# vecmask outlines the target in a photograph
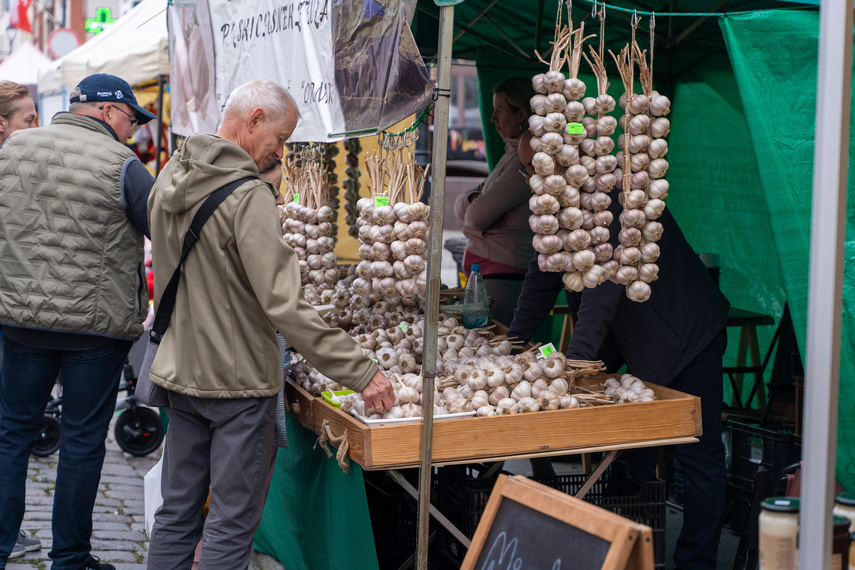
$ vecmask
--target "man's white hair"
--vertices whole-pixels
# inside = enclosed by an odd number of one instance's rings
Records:
[[[270,115],[271,120],[277,122],[286,120],[289,109],[293,109],[299,120],[300,114],[295,101],[288,91],[273,81],[267,80],[255,80],[243,84],[234,89],[229,96],[224,111],[224,119],[235,117],[244,117],[257,108],[261,108],[266,115]]]

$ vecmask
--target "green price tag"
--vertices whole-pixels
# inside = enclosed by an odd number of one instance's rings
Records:
[[[294,193],[293,198],[293,202],[295,203],[299,203],[299,195],[298,193]]]
[[[375,199],[375,206],[377,207],[388,206],[389,204],[389,197],[385,196],[377,196]]]
[[[378,362],[378,360],[374,358],[372,358],[370,359],[376,363]]]
[[[557,352],[553,344],[549,342],[549,344],[543,346],[539,348],[540,353],[543,358],[547,358],[551,353]]]
[[[398,326],[403,330],[405,330],[408,326],[408,324],[406,323],[402,323]]]
[[[581,134],[585,134],[584,127],[582,123],[568,123],[567,128],[568,134],[575,135]]]

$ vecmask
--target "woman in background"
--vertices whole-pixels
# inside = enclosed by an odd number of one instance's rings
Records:
[[[36,111],[29,90],[26,86],[10,81],[0,81],[0,147],[4,144],[6,139],[15,131],[36,126]]]
[[[36,114],[34,105],[30,95],[29,89],[25,86],[11,81],[3,80],[0,84],[0,148],[4,144],[7,138],[15,131],[36,126]],[[20,528],[17,541],[8,559],[22,558],[26,552],[41,550],[41,542],[31,536]],[[4,336],[2,326],[0,326],[0,362],[2,362]]]
[[[529,100],[535,95],[530,78],[512,77],[493,87],[493,113],[490,120],[505,143],[505,153],[482,184],[459,198],[455,205],[455,213],[464,221],[463,232],[468,239],[463,262],[465,274],[469,275],[472,264],[480,264],[488,294],[493,300],[491,311],[492,317],[499,322],[508,325],[512,320],[529,261],[536,253],[532,245],[533,234],[528,220],[531,213],[527,204],[532,192],[527,184],[517,152],[521,135],[528,130],[528,118],[531,114]]]

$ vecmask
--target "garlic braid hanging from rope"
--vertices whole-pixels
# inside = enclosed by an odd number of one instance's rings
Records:
[[[528,221],[534,234],[533,245],[538,254],[538,263],[541,270],[553,272],[575,272],[572,253],[566,250],[563,236],[580,227],[582,215],[579,206],[579,189],[569,185],[563,175],[567,168],[577,165],[579,160],[578,144],[585,134],[570,135],[567,130],[567,122],[579,123],[583,110],[577,100],[584,95],[585,85],[576,77],[578,70],[578,56],[583,40],[583,27],[573,31],[572,23],[565,27],[556,26],[556,34],[548,72],[534,76],[532,84],[537,94],[530,101],[535,114],[529,118],[529,126],[534,136],[530,143],[535,153],[532,163],[536,173],[528,180],[534,194],[529,202],[532,215]],[[561,67],[570,61],[570,78],[565,80]]]
[[[345,172],[346,177],[342,184],[345,190],[345,205],[344,207],[346,212],[345,221],[348,227],[348,235],[354,238],[358,238],[358,227],[356,223],[358,215],[357,203],[360,198],[359,193],[361,185],[359,179],[361,175],[359,168],[359,154],[361,151],[361,144],[358,138],[346,139],[343,144],[346,151],[345,162],[346,165]]]
[[[398,296],[409,297],[424,293],[426,288],[427,238],[429,207],[418,201],[421,197],[425,180],[425,172],[416,165],[411,155],[406,160],[399,151],[382,158],[376,154],[367,157],[365,162],[368,169],[372,197],[360,199],[357,203],[360,247],[359,254],[362,259],[356,269],[358,277],[352,285],[360,295]],[[404,199],[409,189],[409,201]],[[388,175],[388,187],[384,184]]]
[[[626,112],[620,121],[626,132],[618,139],[622,150],[617,154],[622,164],[619,186],[622,190],[620,200],[622,205],[620,243],[614,254],[621,266],[613,278],[615,282],[625,285],[628,298],[638,302],[646,301],[652,292],[649,283],[658,278],[658,267],[655,263],[659,256],[659,247],[655,242],[661,238],[663,225],[655,220],[662,214],[665,205],[662,199],[667,192],[667,182],[658,182],[665,174],[667,163],[663,157],[668,145],[659,136],[656,143],[652,143],[650,106],[652,89],[652,77],[647,65],[646,54],[634,43],[623,48],[618,56],[612,55],[617,64],[624,83],[625,93],[621,98],[621,105]],[[633,63],[638,63],[643,92],[639,95],[633,92]],[[671,125],[660,124],[656,132],[663,135]]]
[[[332,289],[338,279],[334,249],[335,242],[332,236],[334,216],[334,210],[326,204],[329,200],[329,178],[325,167],[320,161],[304,160],[298,161],[292,156],[283,160],[283,169],[289,194],[293,195],[294,201],[287,202],[285,206],[284,239],[294,249],[298,256],[303,284],[313,284],[322,290]]]
[[[394,230],[397,241],[393,242],[390,247],[394,258],[393,267],[397,280],[394,288],[400,296],[407,298],[426,293],[429,222],[430,207],[420,201],[422,197],[429,164],[424,170],[416,163],[414,155],[408,153],[405,157],[401,151],[395,164],[399,174],[395,179],[400,181],[396,191],[393,209],[395,216]]]

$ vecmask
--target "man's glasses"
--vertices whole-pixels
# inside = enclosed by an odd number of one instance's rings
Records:
[[[124,114],[129,118],[131,131],[134,132],[138,124],[138,120],[135,116],[128,113],[124,111],[120,108],[114,105],[113,108],[119,111]]]
[[[527,167],[523,166],[518,171],[523,178],[526,179],[527,179],[528,175]]]

